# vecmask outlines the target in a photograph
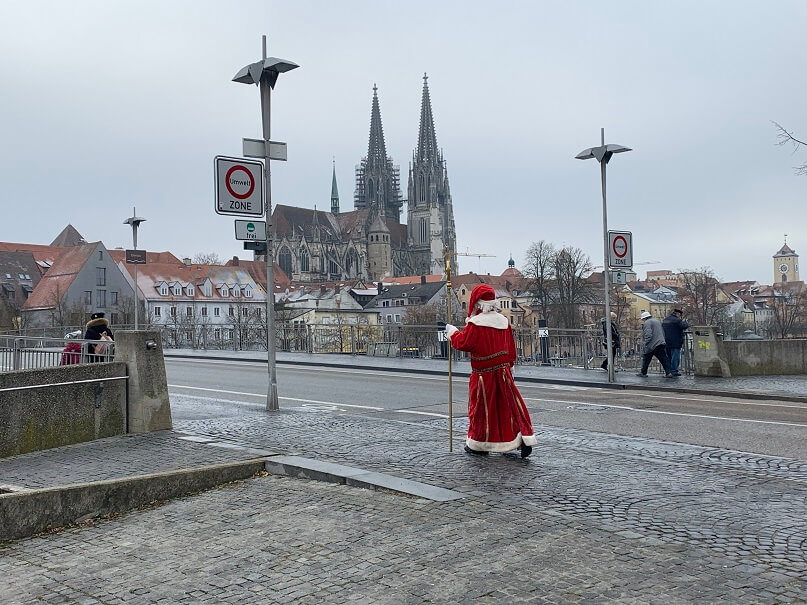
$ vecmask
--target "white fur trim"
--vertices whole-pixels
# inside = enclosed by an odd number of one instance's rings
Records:
[[[512,442],[482,442],[471,439],[470,437],[466,438],[466,445],[471,449],[478,451],[497,452],[505,452],[520,448],[522,443],[529,446],[533,446],[537,445],[537,439],[533,436],[528,436],[522,437],[520,432]]]
[[[507,318],[503,315],[497,312],[488,312],[472,316],[466,319],[466,324],[470,323],[482,327],[489,327],[502,330],[510,327]]]
[[[454,333],[459,331],[457,327],[451,324],[447,324],[445,329],[446,335],[450,338]]]

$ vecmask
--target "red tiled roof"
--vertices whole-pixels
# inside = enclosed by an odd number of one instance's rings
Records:
[[[182,264],[182,261],[169,251],[156,252],[146,251],[146,264],[157,263],[171,263]],[[125,249],[113,249],[108,251],[110,257],[117,263],[123,262],[125,259]]]
[[[81,269],[101,242],[95,242],[62,249],[62,253],[55,261],[42,278],[23,306],[24,310],[47,309],[54,308],[59,300],[63,297]]]

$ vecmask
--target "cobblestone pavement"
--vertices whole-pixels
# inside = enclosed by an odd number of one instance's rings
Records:
[[[0,549],[0,603],[343,603],[779,603],[807,602],[807,464],[803,461],[579,430],[547,427],[537,431],[539,446],[527,461],[513,455],[473,457],[461,452],[464,422],[455,420],[455,451],[449,454],[445,421],[405,422],[297,408],[270,414],[247,411],[231,418],[174,422],[178,432],[215,439],[227,448],[180,440],[175,432],[71,446],[73,460],[42,482],[96,475],[103,467],[123,459],[127,444],[138,443],[137,455],[129,455],[128,473],[210,460],[247,456],[238,446],[269,449],[361,467],[465,492],[466,499],[441,504],[385,493],[282,477],[256,478],[88,526],[11,543]],[[25,456],[0,462],[0,473],[23,471]],[[48,464],[40,458],[30,475],[44,475]],[[58,454],[49,461],[59,467]]]

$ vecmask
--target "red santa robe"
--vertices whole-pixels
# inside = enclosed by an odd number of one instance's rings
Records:
[[[467,318],[465,330],[453,332],[449,337],[453,348],[470,353],[472,372],[469,384],[469,427],[466,445],[472,450],[488,452],[504,452],[519,448],[523,444],[530,447],[536,445],[537,441],[533,434],[531,419],[522,397],[514,382],[511,370],[516,357],[515,341],[507,318],[494,309],[489,309]]]

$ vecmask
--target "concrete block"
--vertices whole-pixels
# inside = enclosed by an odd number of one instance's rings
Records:
[[[115,360],[127,363],[129,375],[129,390],[128,394],[129,412],[129,421],[128,432],[138,433],[172,429],[172,420],[161,338],[159,331],[127,331],[121,330],[116,332]]]

